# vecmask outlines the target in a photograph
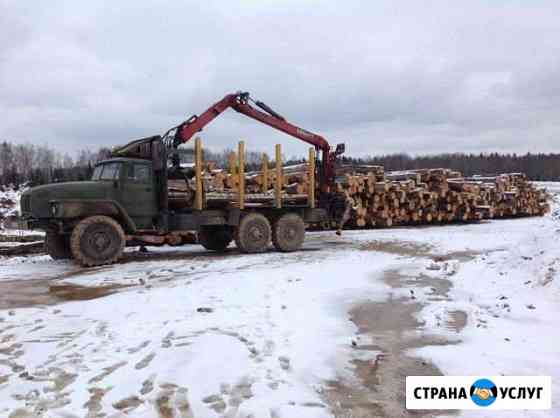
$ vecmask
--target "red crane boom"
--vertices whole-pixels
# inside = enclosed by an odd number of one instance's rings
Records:
[[[200,115],[194,115],[177,127],[173,141],[173,147],[177,147],[182,143],[189,141],[197,132],[201,131],[204,127],[227,109],[232,108],[236,111],[260,122],[301,140],[315,147],[317,151],[322,151],[322,169],[320,175],[320,188],[323,192],[328,190],[334,179],[334,164],[336,156],[344,152],[344,144],[339,144],[333,154],[327,140],[323,137],[303,129],[286,121],[285,119],[262,102],[256,101],[252,102],[263,111],[257,109],[250,105],[249,101],[252,101],[248,93],[237,92],[239,93],[229,94],[211,106]]]

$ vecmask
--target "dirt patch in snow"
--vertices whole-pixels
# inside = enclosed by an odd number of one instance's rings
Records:
[[[407,257],[424,258],[429,258],[437,262],[455,259],[461,261],[468,261],[481,254],[482,253],[468,250],[451,252],[439,254],[433,246],[426,244],[408,241],[380,241],[376,240],[363,243],[360,247],[361,250],[383,252]]]
[[[364,243],[360,246],[360,250],[382,252],[412,257],[428,257],[432,254],[433,248],[431,245],[405,241],[381,241],[375,240]]]
[[[451,329],[458,333],[462,331],[466,325],[468,316],[464,311],[456,310],[452,311],[448,312],[447,326]]]
[[[351,362],[356,380],[352,382],[342,379],[328,382],[325,399],[336,417],[392,417],[452,415],[457,411],[407,411],[405,405],[405,380],[407,375],[442,375],[441,371],[433,364],[421,358],[408,355],[410,349],[433,345],[450,345],[458,342],[420,332],[424,324],[419,320],[417,315],[424,306],[412,294],[410,298],[404,297],[393,298],[380,302],[368,301],[356,306],[349,312],[351,321],[358,327],[358,335],[353,345],[356,350],[363,350],[376,353],[374,359],[366,361],[356,359]],[[387,270],[384,276],[384,282],[393,288],[402,288],[412,285],[416,288],[423,287],[431,287],[432,303],[442,300],[448,300],[448,292],[452,285],[450,281],[445,279],[437,279],[424,275],[413,277],[401,273],[397,270]],[[458,332],[466,325],[467,315],[461,311],[453,311],[449,316],[446,326]]]
[[[134,395],[114,403],[113,406],[114,408],[124,412],[127,413],[135,409],[142,404],[143,404],[144,401],[139,398],[140,397]]]
[[[0,282],[0,310],[41,305],[53,305],[67,301],[88,300],[103,297],[111,294],[130,285],[115,285],[90,287],[63,283],[57,284],[53,284],[54,279],[38,279],[36,280],[12,280]]]
[[[393,288],[399,288],[404,286],[408,287],[423,288],[429,288],[430,290],[428,301],[449,300],[448,293],[452,286],[452,283],[448,280],[444,280],[423,274],[413,275],[415,276],[406,275],[395,269],[392,269],[385,271],[383,281]]]
[[[88,389],[90,396],[88,400],[83,406],[88,409],[88,417],[96,417],[101,416],[102,404],[102,400],[105,395],[111,388],[106,389],[93,387],[93,388]]]
[[[111,285],[90,287],[71,284],[58,284],[49,286],[49,293],[61,301],[89,300],[106,296],[116,292],[117,290],[130,287],[132,285],[119,285],[115,284]]]

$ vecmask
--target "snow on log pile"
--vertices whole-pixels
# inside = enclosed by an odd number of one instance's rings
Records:
[[[424,169],[400,172],[387,172],[382,177],[379,171],[366,174],[347,174],[337,184],[337,191],[345,194],[353,209],[349,224],[356,227],[382,227],[407,224],[424,224],[521,216],[543,215],[549,211],[548,196],[545,190],[536,188],[523,173],[502,174],[495,176],[481,176],[465,177],[459,172],[447,169]]]

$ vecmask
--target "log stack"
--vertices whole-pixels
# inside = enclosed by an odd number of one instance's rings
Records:
[[[352,210],[346,227],[364,228],[443,223],[521,216],[542,215],[550,210],[545,189],[537,189],[522,172],[490,176],[479,176],[465,177],[460,172],[444,168],[386,172],[382,166],[342,166],[336,168],[335,190]],[[228,170],[204,166],[203,187],[208,202],[213,199],[220,202],[234,200],[239,188],[239,179],[233,160]],[[308,163],[282,167],[282,199],[299,199],[305,201],[308,190]],[[256,205],[273,199],[276,175],[273,169],[245,173],[245,193],[253,199]],[[170,183],[170,199],[193,201],[194,185],[187,187],[176,181]]]
[[[521,172],[488,177],[479,176],[463,177],[459,172],[447,169],[424,169],[418,170],[385,173],[383,181],[373,173],[363,174],[346,174],[344,180],[337,182],[337,191],[344,194],[353,210],[349,225],[360,228],[371,227],[387,227],[395,225],[427,224],[520,216],[543,215],[550,210],[545,191],[534,187]]]

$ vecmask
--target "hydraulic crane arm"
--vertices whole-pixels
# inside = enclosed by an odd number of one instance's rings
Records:
[[[262,123],[272,127],[312,145],[318,150],[329,152],[330,148],[329,143],[322,136],[309,132],[294,125],[288,122],[281,116],[263,103],[258,101],[254,102],[256,106],[261,107],[265,112],[256,109],[249,104],[251,100],[249,93],[237,93],[227,95],[221,100],[213,105],[199,116],[194,115],[178,127],[173,143],[175,147],[191,139],[196,133],[200,131],[209,123],[227,109],[231,107],[238,112],[243,114]]]
[[[198,116],[194,115],[175,128],[175,134],[172,139],[168,138],[168,144],[175,148],[188,141],[198,132],[202,130],[205,126],[230,107],[236,111],[269,126],[301,140],[313,146],[318,150],[322,151],[322,171],[320,176],[321,190],[326,190],[334,177],[334,162],[336,155],[343,153],[345,148],[342,144],[338,146],[335,153],[331,153],[330,146],[324,137],[310,132],[292,124],[265,104],[259,101],[253,101],[246,91],[227,95]],[[250,100],[263,111],[257,109],[250,105]]]

